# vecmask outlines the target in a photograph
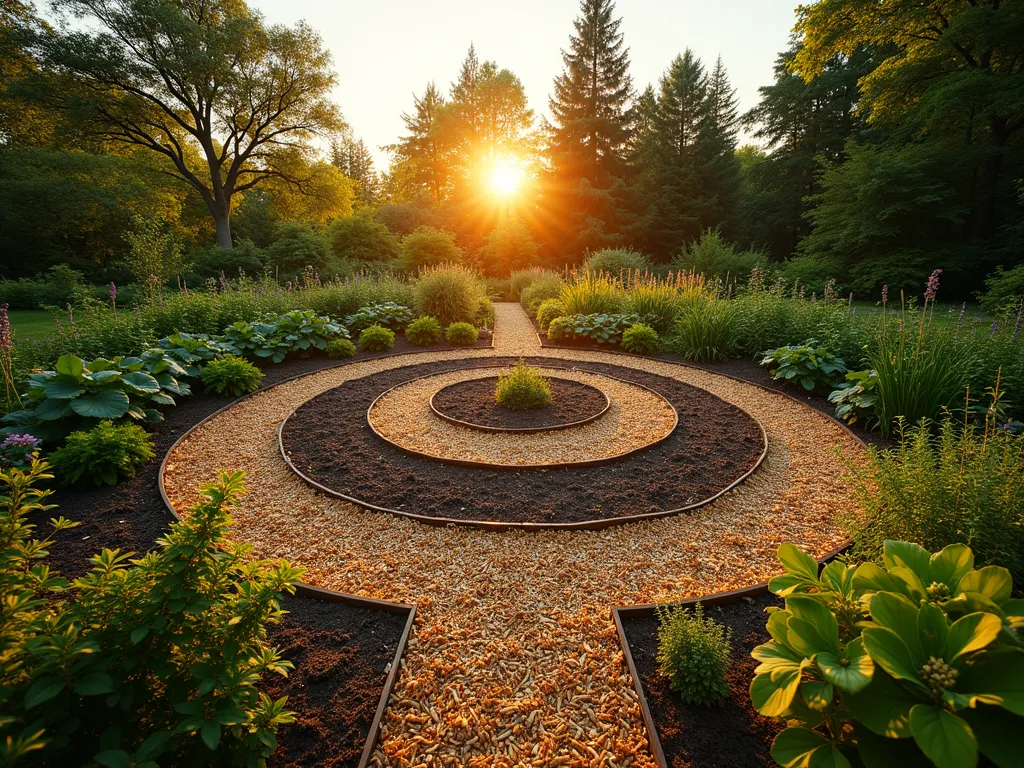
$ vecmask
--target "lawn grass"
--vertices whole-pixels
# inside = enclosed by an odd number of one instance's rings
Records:
[[[966,304],[960,303],[938,303],[934,311],[934,319],[936,323],[956,325],[959,321],[962,325],[978,324],[988,325],[992,321],[992,317],[982,310],[981,306],[977,303],[967,302]],[[881,312],[881,302],[854,301],[853,305],[856,316],[877,317]],[[894,304],[891,300],[889,306],[890,317],[894,313],[898,313],[900,308],[898,301]],[[963,316],[961,321],[961,311]]]
[[[52,315],[46,310],[10,310],[9,315],[15,339],[41,339],[56,329]]]

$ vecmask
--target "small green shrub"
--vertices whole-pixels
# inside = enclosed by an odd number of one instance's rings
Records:
[[[703,607],[699,602],[693,611],[680,606],[658,609],[658,664],[660,673],[669,680],[670,688],[678,693],[684,702],[706,706],[719,705],[730,696],[725,680],[731,661],[731,631],[704,615]]]
[[[478,339],[478,330],[471,323],[459,322],[449,325],[445,332],[445,337],[448,342],[457,345],[466,346],[474,344]]]
[[[1019,763],[1021,727],[1024,721],[1019,692],[1024,686],[1024,605],[1013,595],[1013,581],[1008,570],[993,565],[976,570],[972,549],[955,543],[932,555],[918,544],[886,540],[880,561],[853,565],[834,560],[819,573],[818,563],[792,544],[783,544],[777,556],[787,572],[770,580],[769,590],[785,600],[785,608],[770,610],[766,629],[773,640],[755,648],[751,656],[760,663],[750,687],[751,702],[761,715],[786,720],[786,727],[775,739],[770,753],[780,766],[940,766],[944,768],[974,768],[982,755],[1001,767]]]
[[[259,389],[264,375],[257,367],[243,358],[228,354],[217,358],[211,361],[204,366],[201,373],[201,379],[206,390],[223,396],[238,397],[254,392]]]
[[[448,264],[423,269],[414,283],[415,304],[418,314],[437,318],[443,327],[458,322],[476,322],[486,299],[485,287],[476,272],[465,266],[454,264]]]
[[[843,360],[819,345],[817,339],[810,339],[799,345],[786,346],[766,351],[761,361],[761,365],[771,367],[773,379],[798,383],[807,391],[819,389],[833,390],[847,373],[847,369]]]
[[[617,278],[631,271],[641,271],[649,269],[651,265],[650,258],[644,253],[628,248],[615,248],[613,249],[604,249],[593,252],[586,261],[584,267],[589,272],[603,272]]]
[[[353,357],[356,352],[356,347],[349,339],[339,338],[329,342],[326,349],[328,356],[335,359],[347,359]]]
[[[405,334],[406,339],[411,343],[418,346],[429,346],[439,343],[442,337],[442,328],[439,322],[435,317],[425,316],[412,321],[406,329]]]
[[[545,407],[552,403],[552,394],[549,382],[538,370],[527,365],[521,359],[511,370],[500,372],[494,395],[498,404],[512,410],[533,410]]]
[[[358,344],[361,349],[370,352],[384,351],[390,349],[394,346],[395,338],[394,332],[386,328],[380,326],[374,325],[363,330],[359,335]]]
[[[512,271],[509,278],[509,295],[513,301],[519,301],[524,290],[535,281],[542,278],[550,276],[557,277],[554,273],[539,267],[531,267],[531,268]]]
[[[854,371],[846,374],[846,382],[829,394],[829,401],[836,405],[835,416],[851,426],[861,420],[866,430],[877,426],[877,394],[876,389],[878,378],[876,372],[872,369],[863,371]]]
[[[99,485],[115,485],[120,478],[128,478],[134,476],[138,468],[155,455],[150,435],[142,428],[133,424],[119,424],[108,420],[100,422],[89,431],[77,431],[70,434],[64,446],[51,454],[49,458],[59,479],[66,485],[74,484],[84,480]]]
[[[622,346],[626,351],[645,355],[657,353],[660,348],[660,340],[657,332],[651,327],[640,322],[631,326],[624,331],[622,338]]]
[[[549,326],[554,319],[562,317],[566,315],[565,307],[561,300],[556,298],[544,300],[540,305],[536,314],[537,323],[542,331],[547,332]]]
[[[546,300],[560,297],[564,283],[557,274],[549,272],[544,272],[534,277],[521,291],[519,300],[521,305],[531,317],[535,317],[540,305]]]
[[[679,354],[689,360],[705,362],[716,362],[723,361],[736,354],[738,343],[738,324],[733,302],[726,300],[709,300],[695,303],[682,313],[674,325],[668,345],[670,350]]]

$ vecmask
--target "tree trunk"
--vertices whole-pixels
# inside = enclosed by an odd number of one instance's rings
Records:
[[[230,203],[222,205],[215,202],[210,208],[215,222],[218,244],[221,248],[230,249],[233,247],[230,225]]]

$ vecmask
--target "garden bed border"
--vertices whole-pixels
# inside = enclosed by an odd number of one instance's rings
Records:
[[[612,607],[611,612],[617,635],[635,692],[638,698],[650,748],[658,768],[669,768],[654,721],[650,706],[628,644],[622,618],[646,618],[654,615],[658,609],[680,607],[689,608],[700,604],[706,607],[727,605],[743,599],[761,597],[769,592],[769,582],[764,582],[753,585],[705,596],[661,603],[652,603]],[[820,569],[825,565],[849,549],[850,544],[845,544],[816,560]]]

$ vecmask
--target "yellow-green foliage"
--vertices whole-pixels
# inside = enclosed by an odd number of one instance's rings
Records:
[[[228,354],[220,356],[206,364],[201,371],[201,378],[206,391],[233,397],[239,397],[258,390],[264,375],[257,367],[240,357]],[[333,343],[329,341],[328,346]]]
[[[406,328],[405,334],[406,340],[415,345],[422,346],[429,346],[440,342],[442,335],[442,329],[440,324],[436,318],[427,316],[423,316],[415,320]]]
[[[612,314],[619,313],[622,309],[626,298],[620,281],[606,274],[585,272],[578,274],[572,282],[563,286],[559,295],[568,315]]]
[[[358,341],[359,347],[364,350],[370,352],[385,351],[393,347],[395,339],[395,335],[393,331],[378,325],[374,325],[365,329],[360,333]]]
[[[560,299],[554,298],[545,300],[539,307],[536,314],[538,324],[541,330],[546,332],[550,324],[553,320],[566,315],[565,307]]]
[[[154,456],[152,440],[147,432],[138,425],[102,421],[90,430],[72,432],[63,447],[51,454],[50,459],[58,478],[66,485],[80,482],[113,485],[120,479],[134,476],[138,468]]]
[[[730,695],[725,679],[731,660],[731,631],[703,614],[703,605],[698,604],[693,611],[680,607],[659,610],[658,651],[659,672],[669,680],[671,689],[679,693],[684,702],[706,706],[722,703]]]
[[[538,370],[527,365],[521,360],[511,370],[500,373],[495,392],[496,401],[501,405],[512,410],[533,410],[547,406],[553,401],[549,382]]]
[[[478,339],[478,332],[475,326],[469,323],[461,322],[451,324],[446,330],[445,337],[451,344],[467,346],[474,344]]]

